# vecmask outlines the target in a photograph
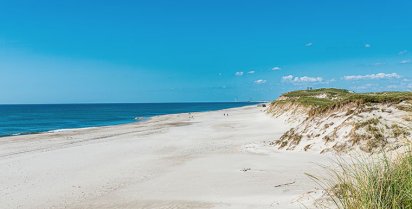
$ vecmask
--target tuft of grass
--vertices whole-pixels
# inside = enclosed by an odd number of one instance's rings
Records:
[[[396,124],[392,124],[392,129],[394,138],[395,137],[406,137],[410,135],[409,131],[407,129],[403,128]]]
[[[377,118],[371,118],[371,119],[361,122],[357,123],[354,125],[355,129],[358,129],[363,127],[368,126],[374,125],[375,126],[379,124],[380,122],[381,121]]]
[[[297,145],[299,144],[303,136],[295,132],[295,129],[291,128],[291,129],[281,136],[280,139],[275,142],[275,144],[279,146],[279,148],[283,148],[287,146],[288,145],[290,146]]]
[[[397,108],[404,111],[408,112],[412,112],[412,101],[408,101],[406,104],[402,105],[398,105]]]
[[[350,140],[351,140],[352,144],[352,145],[361,143],[363,141],[367,143],[363,146],[361,148],[363,151],[371,153],[371,152],[384,148],[387,143],[387,140],[384,133],[385,132],[383,128],[379,128],[378,125],[381,123],[379,118],[372,118],[365,121],[355,123],[352,132]],[[354,131],[361,129],[363,128],[364,132],[364,133],[359,134]]]
[[[339,169],[331,172],[331,181],[321,185],[328,188],[327,193],[333,201],[336,207],[344,209],[393,209],[412,208],[412,151],[408,152],[396,158],[392,158],[385,154],[377,159],[371,160],[360,159],[350,163],[340,162],[338,164]],[[309,176],[319,182],[319,179],[309,174]]]

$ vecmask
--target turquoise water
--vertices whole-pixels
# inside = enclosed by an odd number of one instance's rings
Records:
[[[179,113],[208,111],[252,105],[258,103],[240,102],[228,102],[226,103],[161,103],[113,104],[73,104],[39,105],[0,105],[0,136],[5,136],[36,133],[64,129],[92,127],[121,124],[134,122],[138,119],[146,118],[159,115]]]

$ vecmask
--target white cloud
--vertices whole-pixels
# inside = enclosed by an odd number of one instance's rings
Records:
[[[369,44],[365,44],[364,47],[366,48],[370,48],[372,46]]]
[[[299,77],[295,77],[294,80],[294,81],[303,82],[321,82],[323,79],[320,77],[312,77],[305,76],[298,78]]]
[[[281,70],[281,68],[276,66],[277,67],[273,67],[272,70],[275,71]]]
[[[283,75],[282,80],[287,81],[289,81],[293,80],[294,76],[292,75],[287,75],[289,76],[284,76]]]
[[[406,64],[411,63],[411,60],[409,59],[407,60],[403,60],[399,63],[402,64]]]
[[[375,79],[384,79],[401,78],[399,77],[401,76],[396,73],[388,73],[390,74],[382,73],[377,73],[377,74],[359,75],[354,75],[344,76],[343,80],[358,80]]]
[[[314,44],[311,42],[307,43],[305,45],[306,47],[310,47]]]
[[[282,79],[283,81],[297,83],[316,82],[322,82],[323,80],[323,78],[321,77],[310,77],[308,76],[296,77],[292,75],[287,75],[289,76],[283,76]]]
[[[260,80],[256,80],[255,83],[258,84],[263,84],[267,82],[266,80],[258,79]]]
[[[407,50],[403,50],[401,51],[397,54],[402,55],[407,54],[409,52]]]
[[[249,74],[254,74],[256,72],[252,70],[247,73]]]
[[[235,76],[243,76],[244,73],[241,71],[237,72],[236,71]]]

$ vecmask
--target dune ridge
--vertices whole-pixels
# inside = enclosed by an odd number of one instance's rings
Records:
[[[392,92],[370,93],[359,94],[341,89],[318,89],[314,90],[306,90],[290,92],[283,95],[269,105],[267,112],[275,117],[286,117],[288,122],[295,125],[279,138],[273,141],[273,145],[280,149],[294,150],[315,151],[322,153],[328,152],[343,153],[354,151],[361,151],[371,153],[377,152],[382,150],[394,150],[404,146],[407,142],[411,140],[412,126],[412,92]]]

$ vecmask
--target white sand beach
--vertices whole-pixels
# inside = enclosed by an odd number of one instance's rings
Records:
[[[319,196],[321,189],[304,173],[319,174],[323,170],[318,164],[330,162],[328,155],[315,152],[291,151],[279,151],[268,143],[279,137],[291,127],[281,118],[274,118],[264,112],[262,107],[251,106],[211,112],[159,116],[140,123],[19,136],[0,138],[0,209],[79,208],[118,208],[151,209],[176,208],[182,209],[207,208],[227,209],[312,208],[313,196]]]

